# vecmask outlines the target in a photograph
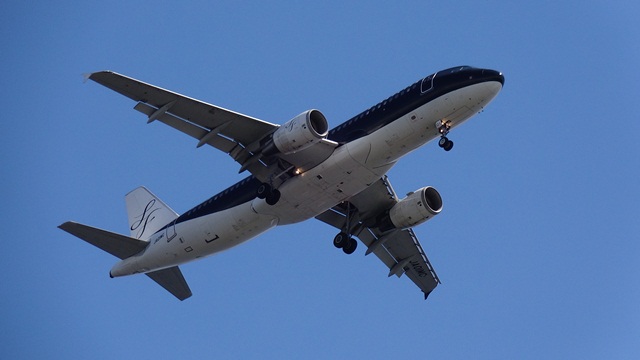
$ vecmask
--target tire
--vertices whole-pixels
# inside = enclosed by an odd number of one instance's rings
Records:
[[[281,196],[280,190],[274,189],[266,196],[266,203],[269,205],[276,205],[279,200]]]
[[[444,148],[445,151],[450,151],[453,147],[454,143],[452,141],[448,140],[447,141],[443,148]]]
[[[441,137],[438,143],[438,145],[442,148],[444,148],[449,141],[446,137]]]
[[[267,184],[267,183],[263,183],[257,188],[256,192],[256,196],[260,199],[265,199],[269,193],[271,189],[270,185]]]
[[[342,248],[344,253],[350,255],[348,254],[352,254],[356,250],[357,246],[357,242],[355,239],[351,238],[347,244]]]
[[[349,239],[346,233],[341,232],[335,236],[333,242],[334,246],[337,248],[344,248],[348,243]]]

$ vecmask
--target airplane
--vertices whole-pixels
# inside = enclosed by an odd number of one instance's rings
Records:
[[[144,273],[181,301],[193,295],[178,265],[225,251],[253,238],[272,228],[314,218],[338,229],[332,245],[351,255],[357,247],[356,237],[367,247],[365,255],[374,254],[389,268],[388,277],[405,275],[427,296],[441,283],[412,228],[442,213],[443,199],[433,186],[425,186],[399,199],[386,174],[402,157],[435,139],[444,151],[450,151],[454,143],[448,138],[450,130],[482,111],[496,96],[504,85],[504,75],[498,71],[467,66],[457,66],[428,75],[330,130],[324,114],[316,109],[304,111],[281,126],[178,94],[111,71],[91,73],[87,78],[136,101],[134,109],[146,115],[148,123],[160,121],[196,139],[198,148],[209,145],[231,156],[249,176],[180,215],[145,188],[140,186],[125,196],[130,232],[128,236],[69,221],[61,224],[59,228],[119,258],[108,274],[111,278]]]

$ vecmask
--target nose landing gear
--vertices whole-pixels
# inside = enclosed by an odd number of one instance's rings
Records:
[[[443,134],[440,139],[438,145],[446,151],[450,151],[453,147],[454,143],[445,136]]]
[[[438,145],[446,151],[450,151],[453,147],[454,143],[450,140],[447,137],[451,127],[451,122],[444,120],[440,120],[435,124],[438,130],[441,135]]]

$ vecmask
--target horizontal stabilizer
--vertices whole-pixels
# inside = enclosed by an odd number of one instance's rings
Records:
[[[192,293],[178,266],[147,273],[145,274],[180,300],[184,300],[192,296]]]
[[[65,222],[59,226],[59,228],[107,252],[121,259],[130,257],[142,251],[148,244],[148,242],[139,240],[89,226],[73,222]]]
[[[74,222],[65,222],[59,226],[59,228],[113,255],[121,259],[126,259],[142,251],[148,246],[148,242],[136,239]],[[175,265],[174,267],[147,273],[145,274],[180,300],[183,300],[190,297],[192,293],[179,268]]]

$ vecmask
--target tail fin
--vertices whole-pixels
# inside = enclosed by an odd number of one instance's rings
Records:
[[[136,239],[74,222],[65,222],[59,226],[59,228],[121,259],[125,259],[141,251],[148,246],[148,242]],[[177,266],[147,273],[145,274],[168,291],[181,301],[193,295],[180,270]]]
[[[148,190],[143,187],[138,187],[125,196],[126,205],[131,233],[131,237],[137,239],[146,240],[153,234],[169,223],[177,218],[178,214],[176,213]]]

